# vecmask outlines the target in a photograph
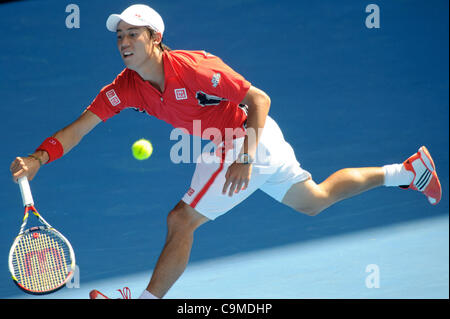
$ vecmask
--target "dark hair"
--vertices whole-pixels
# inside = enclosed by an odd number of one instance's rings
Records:
[[[171,49],[162,42],[162,38],[161,41],[159,45],[160,49],[163,51],[171,51]],[[154,36],[155,32],[154,30],[148,27],[146,28],[149,32],[150,38],[152,38]]]

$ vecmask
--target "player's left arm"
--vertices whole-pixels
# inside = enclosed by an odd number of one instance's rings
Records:
[[[263,91],[253,86],[251,86],[241,103],[248,106],[247,125],[247,135],[245,136],[243,145],[239,155],[243,153],[248,154],[250,159],[255,159],[258,144],[270,107],[271,102],[269,96]],[[223,188],[223,194],[227,194],[231,196],[243,189],[246,189],[250,180],[252,168],[252,164],[243,164],[236,161],[229,167],[225,176],[227,178]]]
[[[271,101],[268,95],[263,91],[253,86],[252,85],[241,103],[248,106],[247,125],[247,134],[244,140],[243,146],[240,153],[247,153],[254,159],[256,155],[256,151],[260,136],[264,127],[265,123],[270,107]]]

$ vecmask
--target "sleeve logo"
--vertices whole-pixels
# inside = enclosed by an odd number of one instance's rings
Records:
[[[221,74],[219,73],[215,73],[212,78],[211,83],[212,81],[212,86],[215,88],[219,85],[221,77]]]
[[[121,103],[121,102],[116,93],[113,88],[105,93],[107,97],[112,105],[112,106],[116,106]]]

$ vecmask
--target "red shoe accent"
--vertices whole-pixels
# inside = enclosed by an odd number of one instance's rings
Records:
[[[121,294],[123,299],[131,299],[131,290],[127,287],[122,288],[124,289],[117,289]]]
[[[109,298],[97,290],[93,290],[89,293],[90,299],[111,299]]]
[[[437,175],[434,162],[429,152],[425,146],[422,146],[418,151],[404,162],[405,169],[411,171],[414,175],[414,179],[410,185],[402,188],[408,188],[422,192],[427,197],[429,202],[433,205],[438,204],[441,199],[442,193],[441,185]]]
[[[89,295],[90,295],[90,299],[111,299],[97,290],[92,290]],[[123,299],[131,299],[131,292],[129,288],[127,287],[122,288],[124,289],[117,289],[121,294]],[[120,299],[119,297],[118,299]]]

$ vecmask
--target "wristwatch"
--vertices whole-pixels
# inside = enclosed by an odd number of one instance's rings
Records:
[[[245,153],[240,153],[238,157],[237,162],[243,164],[252,164],[254,161],[252,157],[249,154]]]

